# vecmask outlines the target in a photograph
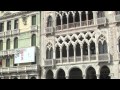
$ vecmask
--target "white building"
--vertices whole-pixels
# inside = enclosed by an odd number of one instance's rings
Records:
[[[58,79],[108,79],[106,78],[116,79],[120,78],[119,70],[120,68],[119,62],[120,58],[119,56],[120,54],[120,24],[120,12],[118,11],[66,11],[42,11],[41,14],[41,27],[42,25],[41,32],[41,57],[42,77],[40,78],[49,79],[53,79],[51,78]]]

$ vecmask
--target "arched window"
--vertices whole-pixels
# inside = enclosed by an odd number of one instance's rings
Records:
[[[67,57],[67,49],[65,45],[62,47],[62,57]]]
[[[16,38],[18,37],[14,38],[14,49],[17,48],[18,48],[18,38]]]
[[[73,46],[74,45],[70,44],[69,49],[69,55],[70,57],[74,56],[74,51]]]
[[[52,17],[50,15],[47,20],[47,27],[52,27],[53,23],[52,22]]]
[[[119,40],[119,53],[120,51],[120,38]]]
[[[103,45],[99,40],[99,54],[102,54],[107,53],[107,44],[105,40],[103,43]]]
[[[93,18],[93,12],[92,11],[88,11],[88,20],[94,19]]]
[[[86,42],[84,42],[83,47],[83,55],[88,55],[88,46]]]
[[[77,42],[76,49],[76,56],[81,56],[80,44],[78,43]]]
[[[104,11],[99,11],[98,10],[97,15],[98,18],[105,17],[105,15]]]
[[[75,22],[79,22],[80,20],[80,16],[78,11],[76,11],[75,16]]]
[[[56,20],[56,26],[61,25],[61,20],[60,15],[57,15]]]
[[[47,47],[46,54],[46,59],[49,59],[49,49]]]
[[[86,21],[86,12],[84,10],[81,14],[81,17],[82,21]]]
[[[3,40],[0,40],[0,50],[3,50]]]
[[[50,53],[50,59],[53,59],[53,48],[51,46]]]
[[[71,11],[69,14],[69,23],[73,23],[73,15]]]
[[[92,54],[96,54],[95,42],[94,44],[93,40],[90,44],[90,53]]]
[[[67,16],[65,14],[65,12],[62,18],[62,22],[63,24],[67,24]]]
[[[10,49],[10,39],[7,39],[6,46],[6,50]]]
[[[58,45],[56,48],[56,58],[60,58],[60,47]]]
[[[33,34],[31,40],[31,46],[36,46],[36,36],[37,35]]]

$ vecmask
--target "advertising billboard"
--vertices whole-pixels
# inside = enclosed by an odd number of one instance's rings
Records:
[[[14,64],[26,63],[35,62],[35,47],[32,47],[28,48],[23,48],[15,50],[14,59]]]

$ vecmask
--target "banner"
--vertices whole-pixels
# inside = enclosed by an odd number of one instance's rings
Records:
[[[14,64],[26,63],[35,62],[35,47],[32,47],[28,48],[24,48],[15,50],[14,60]]]

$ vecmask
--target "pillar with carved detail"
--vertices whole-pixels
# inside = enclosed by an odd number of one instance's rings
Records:
[[[83,63],[83,47],[82,45],[80,51],[81,49],[81,60]]]
[[[90,62],[90,45],[88,43],[88,59]]]

